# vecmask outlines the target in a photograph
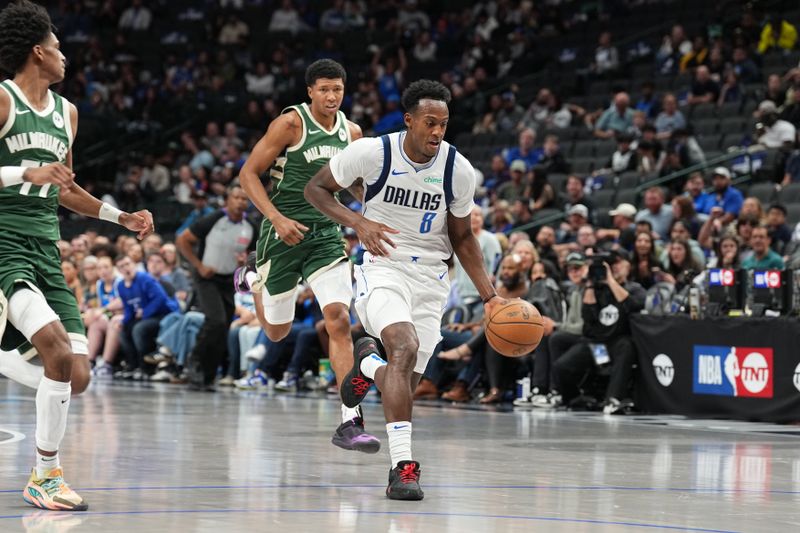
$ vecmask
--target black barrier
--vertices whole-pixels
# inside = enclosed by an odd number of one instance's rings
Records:
[[[645,412],[731,418],[775,422],[800,422],[800,323],[796,319],[718,318],[695,320],[680,316],[672,317],[637,315],[632,317],[631,324],[639,362],[639,372],[635,391],[637,403]]]

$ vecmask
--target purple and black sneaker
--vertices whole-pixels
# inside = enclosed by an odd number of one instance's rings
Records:
[[[245,265],[236,269],[233,275],[234,287],[237,293],[242,294],[248,294],[251,292],[251,288],[246,276],[250,272],[254,273],[257,271],[256,266],[256,252],[250,252]]]
[[[338,427],[332,438],[332,443],[342,449],[358,451],[370,454],[376,454],[380,449],[381,445],[379,439],[365,431],[363,417],[358,417],[343,423]]]

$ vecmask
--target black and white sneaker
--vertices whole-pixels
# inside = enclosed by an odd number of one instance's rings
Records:
[[[355,342],[354,353],[354,366],[344,379],[340,387],[340,393],[343,404],[349,408],[353,408],[360,404],[368,392],[373,382],[373,380],[364,375],[360,368],[361,362],[368,357],[376,357],[380,358],[378,346],[374,339],[370,337],[364,337]]]
[[[247,260],[245,265],[236,269],[233,276],[234,282],[234,287],[237,293],[242,294],[247,294],[251,292],[251,288],[246,278],[246,274],[250,272],[257,272],[256,265],[256,252],[251,252],[248,255]]]
[[[378,438],[366,432],[364,424],[363,418],[360,416],[343,423],[338,427],[332,438],[332,443],[337,446],[343,449],[348,450],[358,451],[370,454],[376,453],[380,450],[381,444]]]

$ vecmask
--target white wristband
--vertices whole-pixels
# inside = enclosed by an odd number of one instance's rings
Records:
[[[99,211],[98,218],[101,220],[108,221],[116,224],[120,224],[119,220],[123,212],[115,207],[107,203],[103,203]]]
[[[0,168],[0,182],[4,188],[24,183],[23,177],[26,167],[4,166]]]

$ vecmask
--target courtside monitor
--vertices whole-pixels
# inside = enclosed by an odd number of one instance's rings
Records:
[[[708,270],[708,303],[707,314],[714,316],[726,314],[731,310],[743,309],[742,292],[741,271],[730,269],[722,269],[716,268]]]
[[[754,270],[751,275],[750,286],[752,300],[751,305],[755,314],[763,314],[762,310],[771,310],[781,312],[782,314],[788,312],[791,306],[791,280],[784,272],[777,270]]]

